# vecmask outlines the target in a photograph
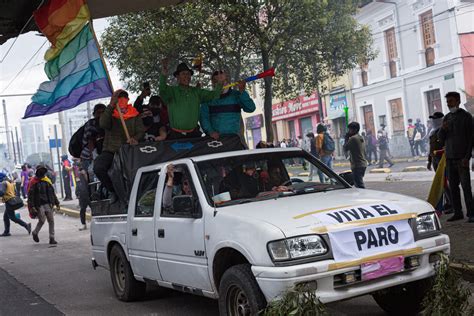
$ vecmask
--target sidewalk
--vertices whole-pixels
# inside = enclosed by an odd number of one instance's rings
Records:
[[[420,161],[418,162],[426,164],[427,160],[427,157],[402,157],[398,158],[392,158],[393,163],[411,162],[415,162]],[[333,166],[336,167],[350,167],[350,163],[348,159],[345,159],[341,157],[338,157],[333,160]]]

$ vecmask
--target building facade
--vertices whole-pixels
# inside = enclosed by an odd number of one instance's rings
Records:
[[[356,18],[360,23],[368,25],[372,31],[373,47],[379,53],[375,59],[356,68],[352,73],[353,93],[356,115],[364,130],[379,131],[381,124],[385,125],[389,136],[391,153],[395,156],[407,156],[411,154],[406,132],[409,119],[420,119],[426,126],[430,115],[437,111],[447,113],[447,107],[444,96],[449,91],[461,92],[463,104],[466,100],[465,89],[472,90],[473,59],[467,55],[472,44],[472,33],[474,29],[473,3],[456,0],[399,0],[387,2],[381,0],[370,2],[361,8]],[[461,22],[463,34],[459,33]]]
[[[254,82],[248,85],[247,91],[255,103],[257,109],[252,113],[248,113],[242,112],[242,114],[244,125],[244,133],[245,139],[250,149],[256,148],[256,145],[262,140],[266,141],[267,136],[266,133],[264,118],[264,102],[262,90],[260,84]]]
[[[24,160],[30,155],[37,153],[48,153],[49,149],[48,144],[45,138],[44,132],[43,121],[41,118],[29,118],[31,119],[20,120],[20,126],[22,138],[23,154]]]

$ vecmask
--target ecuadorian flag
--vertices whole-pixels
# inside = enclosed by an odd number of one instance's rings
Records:
[[[51,0],[34,13],[35,21],[42,32],[52,44],[45,55],[46,62],[45,71],[50,81],[43,82],[36,93],[32,98],[32,103],[27,107],[24,118],[46,115],[73,108],[82,103],[92,100],[112,96],[112,90],[105,67],[101,58],[95,37],[89,24],[90,14],[85,0]]]

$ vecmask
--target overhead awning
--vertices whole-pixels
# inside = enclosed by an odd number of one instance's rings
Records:
[[[17,37],[21,33],[37,30],[36,25],[31,17],[33,12],[43,2],[40,0],[2,0],[0,3],[0,45],[10,38]],[[108,17],[133,12],[156,9],[163,6],[174,5],[185,2],[185,0],[97,0],[89,0],[88,3],[90,9],[91,15],[93,19]],[[28,19],[30,21],[27,25]]]

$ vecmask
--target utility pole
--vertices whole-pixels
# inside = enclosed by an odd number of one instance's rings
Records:
[[[14,160],[14,163],[16,166],[17,162],[17,157],[16,152],[14,139],[13,135],[13,131],[11,130],[10,129],[10,134],[12,142],[13,153],[14,157],[13,156]],[[8,138],[8,133],[7,136]]]
[[[18,157],[18,161],[20,164],[23,160],[22,153],[21,147],[20,149],[20,144],[18,136],[18,130],[16,125],[15,127],[16,141],[17,145]]]
[[[61,169],[61,162],[59,149],[57,129],[57,125],[54,125],[54,128],[55,142],[57,154],[58,164],[58,176],[60,179],[60,183],[61,197],[64,198],[63,179]],[[64,147],[63,144],[62,142],[62,147]]]
[[[7,147],[8,147],[7,151],[8,155],[8,159],[11,159],[12,147],[11,147],[12,145],[9,136],[8,118],[6,110],[6,102],[4,98],[2,101],[4,117],[5,126],[5,130],[7,141]]]
[[[66,154],[67,154],[67,147],[66,145],[68,142],[66,138],[67,133],[65,121],[64,112],[60,112],[58,113],[59,123],[61,127],[62,138],[61,141],[61,151],[63,155]]]

